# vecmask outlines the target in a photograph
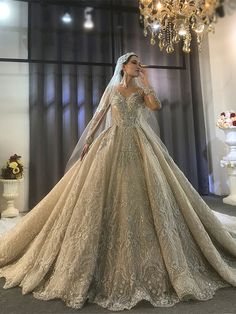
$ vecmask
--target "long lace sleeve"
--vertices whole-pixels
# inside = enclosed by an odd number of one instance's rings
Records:
[[[144,98],[146,96],[148,96],[148,104],[149,102],[151,106],[152,103],[157,103],[159,108],[157,109],[161,109],[162,105],[154,90],[151,86],[146,86],[142,88]]]

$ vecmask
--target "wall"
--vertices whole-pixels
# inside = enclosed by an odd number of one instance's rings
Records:
[[[222,111],[229,110],[236,110],[236,24],[236,10],[232,10],[223,18],[218,20],[215,29],[215,34],[210,33],[207,40],[204,41],[200,58],[201,78],[204,104],[205,122],[207,133],[208,150],[210,171],[209,179],[211,192],[218,195],[225,195],[229,193],[228,180],[227,181],[226,169],[220,167],[220,161],[227,152],[227,147],[224,141],[224,132],[215,126],[217,118]]]
[[[28,177],[29,155],[29,88],[29,72],[27,63],[9,62],[0,62],[0,167],[4,166],[7,160],[12,154],[16,153],[22,156],[25,172],[24,177],[24,181],[20,183],[19,196],[16,202],[16,206],[22,211],[28,210]],[[0,44],[0,58],[27,58],[27,4],[15,1],[9,2],[10,8],[10,14],[8,18],[4,20],[0,20],[0,42],[5,44]],[[2,197],[2,183],[0,186],[0,212],[6,206],[6,202]]]

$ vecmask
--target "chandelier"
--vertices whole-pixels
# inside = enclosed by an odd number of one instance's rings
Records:
[[[160,50],[165,49],[168,54],[174,52],[174,46],[181,41],[183,41],[183,51],[187,53],[191,51],[190,46],[193,34],[195,33],[199,50],[201,49],[201,45],[204,34],[214,31],[214,24],[216,21],[216,10],[220,3],[220,0],[139,0],[140,17],[144,25],[144,36],[146,37],[149,31],[151,37],[150,41],[153,46],[156,42],[156,38],[158,38],[159,46]]]

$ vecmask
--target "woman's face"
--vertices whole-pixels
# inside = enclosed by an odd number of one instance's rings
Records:
[[[129,59],[128,63],[123,65],[123,71],[127,73],[129,75],[133,77],[138,77],[140,73],[141,68],[139,58],[135,56],[133,56]]]

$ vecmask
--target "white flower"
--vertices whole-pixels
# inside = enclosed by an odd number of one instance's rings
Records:
[[[10,162],[9,165],[10,168],[14,169],[18,167],[18,166],[17,162]]]
[[[19,167],[15,167],[13,170],[13,174],[18,174],[20,171]]]
[[[234,120],[235,122],[235,117],[231,117],[232,112],[233,113],[235,114],[235,111],[231,110],[227,110],[229,111],[222,112],[222,113],[218,118],[216,124],[219,128],[225,129],[229,128],[234,127],[233,122]]]

